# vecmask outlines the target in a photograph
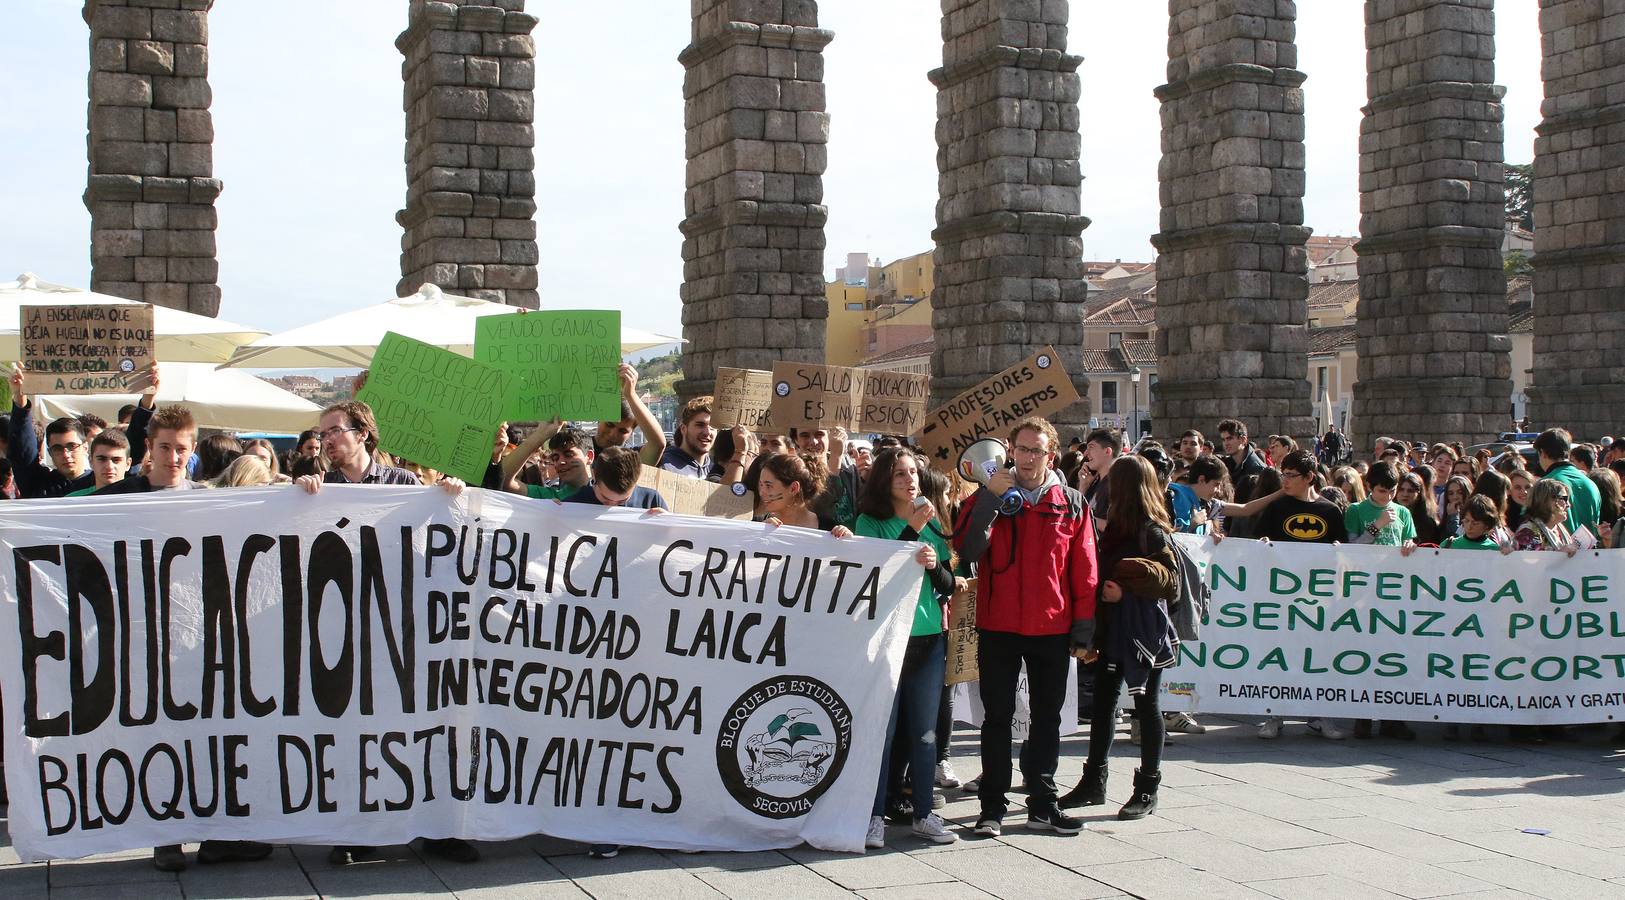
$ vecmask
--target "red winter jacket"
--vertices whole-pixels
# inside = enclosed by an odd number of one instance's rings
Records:
[[[1074,622],[1092,623],[1095,614],[1097,574],[1094,528],[1089,507],[1077,491],[1055,482],[1035,504],[1024,504],[1022,511],[1013,517],[995,516],[981,558],[969,559],[966,551],[978,549],[988,514],[1000,501],[983,487],[964,504],[956,523],[954,547],[961,557],[977,564],[977,627],[984,630],[1035,636],[1073,633]]]

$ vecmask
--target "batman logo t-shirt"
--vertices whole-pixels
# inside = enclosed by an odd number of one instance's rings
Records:
[[[1283,495],[1270,504],[1258,518],[1256,536],[1268,538],[1273,541],[1309,542],[1320,543],[1345,542],[1347,538],[1343,512],[1337,505],[1325,500],[1304,501]]]

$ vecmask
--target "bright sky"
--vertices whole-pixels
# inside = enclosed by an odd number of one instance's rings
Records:
[[[399,275],[399,228],[393,219],[404,198],[401,58],[392,43],[405,23],[406,0],[324,2],[317,21],[282,4],[228,0],[210,14],[216,176],[223,180],[218,238],[223,317],[277,331],[390,298]],[[538,17],[537,190],[542,304],[547,308],[617,308],[640,327],[679,335],[683,190],[682,69],[675,60],[689,37],[688,3],[636,0],[637,11],[606,14],[603,4],[530,0]],[[854,250],[888,260],[930,249],[936,197],[935,92],[925,73],[941,62],[938,6],[926,0],[824,0],[820,22],[837,33],[825,56],[832,135],[824,190],[830,211],[826,277]],[[0,144],[0,280],[30,270],[49,281],[89,287],[89,216],[83,206],[88,32],[77,0],[32,0],[7,6],[7,49],[0,57],[0,106],[10,133]],[[1148,261],[1157,220],[1158,105],[1151,91],[1165,79],[1166,3],[1072,0],[1071,51],[1082,55],[1083,213],[1094,221],[1084,235],[1086,258]],[[1317,234],[1353,234],[1358,229],[1357,140],[1364,94],[1363,5],[1355,0],[1303,0],[1298,4],[1300,67],[1307,72],[1307,219]],[[1540,98],[1537,3],[1500,2],[1497,82],[1506,85],[1507,159],[1529,161]]]

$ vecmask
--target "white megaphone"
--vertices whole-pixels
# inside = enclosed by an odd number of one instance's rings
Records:
[[[1007,468],[1007,458],[1004,444],[997,439],[985,438],[972,443],[961,455],[958,465],[959,474],[966,479],[986,487],[992,476]],[[1022,491],[1013,485],[1000,499],[999,514],[1012,517],[1021,511],[1023,501]]]

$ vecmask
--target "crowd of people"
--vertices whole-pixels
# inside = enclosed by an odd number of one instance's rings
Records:
[[[1062,447],[1057,430],[1043,418],[1022,419],[1007,434],[1008,465],[977,486],[935,469],[902,437],[857,439],[838,428],[771,434],[713,427],[709,396],[686,402],[669,436],[638,397],[636,369],[621,366],[622,416],[586,428],[555,422],[496,427],[489,464],[479,486],[540,500],[666,511],[666,498],[639,483],[644,466],[749,489],[760,523],[919,544],[914,558],[924,570],[886,737],[867,838],[869,848],[884,847],[890,822],[929,842],[949,843],[960,837],[936,812],[949,788],[977,796],[980,808],[971,835],[1000,835],[1019,768],[1028,829],[1074,835],[1084,824],[1068,811],[1106,804],[1108,756],[1118,731],[1120,692],[1132,698],[1130,737],[1140,756],[1129,800],[1116,814],[1131,821],[1156,812],[1165,734],[1205,732],[1194,715],[1159,709],[1160,680],[1197,628],[1188,561],[1172,538],[1181,533],[1270,541],[1373,543],[1407,555],[1419,546],[1474,550],[1575,552],[1625,543],[1621,490],[1625,440],[1581,445],[1557,427],[1539,434],[1527,455],[1381,437],[1363,459],[1335,429],[1307,448],[1280,434],[1255,443],[1244,423],[1230,418],[1216,424],[1217,445],[1198,430],[1129,447],[1120,432],[1102,427]],[[378,422],[365,402],[335,403],[282,455],[268,442],[200,432],[184,406],[156,406],[157,367],[148,392],[111,425],[92,415],[38,422],[18,369],[13,371],[3,486],[7,496],[31,499],[289,484],[312,494],[328,484],[431,485],[457,495],[465,482],[381,451]],[[944,675],[952,596],[976,579],[980,775],[961,783],[948,756],[953,717]],[[1063,792],[1055,783],[1066,694],[1075,659],[1080,683],[1079,717],[1089,725],[1082,780]],[[197,854],[202,861],[258,859],[271,849],[254,841],[205,841]],[[426,842],[427,852],[468,863],[480,857],[474,845],[450,837]],[[1023,679],[1030,723],[1018,754],[1012,726]],[[157,868],[176,872],[188,864],[179,846],[154,849]],[[328,858],[339,865],[368,857],[375,847],[333,847]],[[1334,741],[1348,734],[1331,719],[1309,719],[1308,731]],[[1400,740],[1416,737],[1404,722],[1380,722],[1375,733]],[[1272,717],[1258,726],[1259,738],[1279,738],[1283,722]],[[1561,737],[1547,729],[1520,729],[1522,739]],[[1373,722],[1356,721],[1353,737],[1371,737]],[[615,856],[615,845],[594,845],[593,857]]]

